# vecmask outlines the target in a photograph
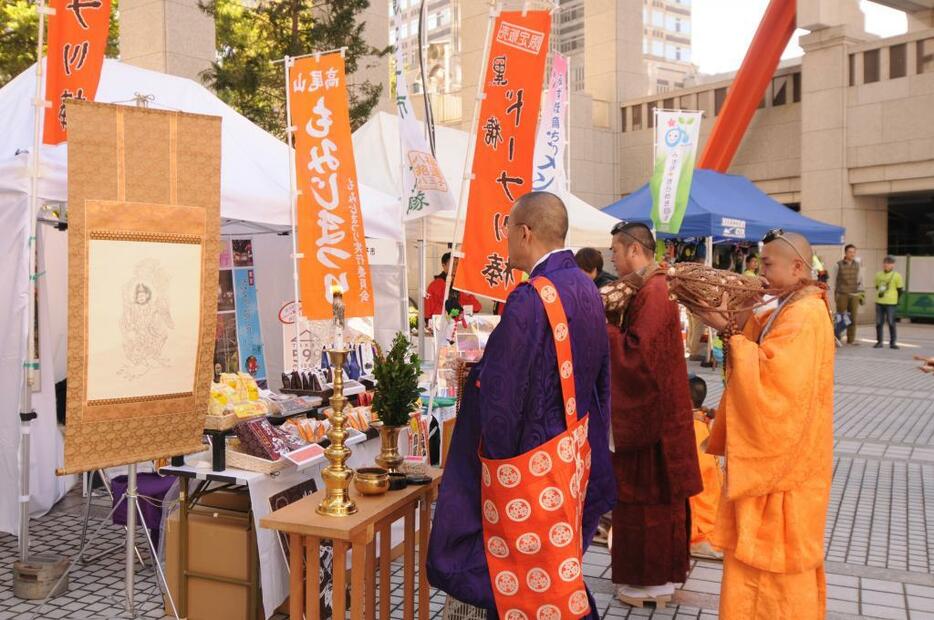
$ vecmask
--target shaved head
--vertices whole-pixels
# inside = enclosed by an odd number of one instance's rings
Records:
[[[518,224],[528,225],[541,242],[558,247],[564,247],[569,227],[567,211],[562,200],[557,196],[548,192],[539,191],[528,193],[520,197],[514,204],[510,217],[516,219]]]
[[[656,241],[651,231],[646,225],[639,223],[628,223],[623,226],[618,228],[614,236],[621,246],[626,247],[635,244],[642,253],[648,256],[654,256],[656,248]]]
[[[812,275],[811,271],[813,252],[811,245],[805,237],[797,233],[789,232],[783,232],[764,245],[762,253],[762,259],[763,267],[762,274],[769,282],[771,286],[778,288],[790,288],[811,279]]]
[[[520,197],[514,204],[510,213],[507,230],[507,239],[509,254],[509,262],[512,267],[529,273],[542,256],[550,252],[564,247],[569,225],[566,207],[559,197],[548,192],[531,192]]]

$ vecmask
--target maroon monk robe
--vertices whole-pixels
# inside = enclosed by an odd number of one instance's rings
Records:
[[[664,276],[657,275],[650,278],[630,303],[623,326],[608,324],[611,367],[611,417],[615,452],[613,459],[618,488],[618,502],[613,514],[612,553],[612,582],[634,586],[656,586],[671,582],[684,582],[688,573],[690,528],[688,498],[700,492],[702,487],[694,437],[692,407],[677,304],[669,300]]]

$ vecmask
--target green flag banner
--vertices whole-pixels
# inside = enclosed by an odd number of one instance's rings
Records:
[[[679,232],[688,202],[693,175],[702,111],[657,111],[655,121],[655,164],[650,186],[653,201],[652,218],[656,232],[675,234]]]

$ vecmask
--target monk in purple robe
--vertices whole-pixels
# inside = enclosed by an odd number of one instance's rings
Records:
[[[514,457],[538,447],[566,430],[555,344],[542,301],[533,286],[519,286],[508,298],[500,323],[490,336],[483,357],[467,378],[435,512],[428,553],[427,571],[430,583],[459,600],[487,610],[489,619],[497,617],[484,546],[481,506],[481,464],[477,453],[482,443],[484,457],[499,459]],[[571,250],[563,250],[568,227],[566,207],[556,195],[535,191],[520,198],[511,211],[508,225],[510,265],[534,276],[545,276],[555,285],[567,315],[574,367],[578,417],[590,414],[588,439],[592,450],[592,465],[582,521],[584,548],[590,544],[601,515],[612,509],[617,491],[609,455],[609,360],[602,301],[590,278],[578,268]],[[599,612],[591,596],[591,616],[599,619]]]
[[[618,502],[614,510],[612,536],[612,581],[617,585],[617,597],[625,603],[641,607],[646,601],[661,606],[674,594],[674,584],[684,582],[689,569],[689,545],[690,537],[689,498],[703,491],[695,443],[690,392],[677,304],[670,300],[664,274],[654,261],[656,242],[650,230],[640,223],[618,224],[613,230],[612,252],[614,264],[621,279],[634,276],[645,281],[629,304],[621,320],[606,325],[610,343],[612,423],[614,446],[613,463],[617,481]]]

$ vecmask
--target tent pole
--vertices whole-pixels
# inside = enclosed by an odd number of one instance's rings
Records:
[[[421,220],[421,238],[419,246],[418,303],[418,344],[419,358],[425,360],[425,323],[424,316],[426,283],[427,243],[427,224],[424,216]]]
[[[35,346],[36,331],[37,247],[38,187],[40,175],[40,154],[42,126],[46,105],[43,94],[44,81],[42,60],[44,43],[45,15],[52,13],[43,0],[39,0],[37,8],[38,20],[36,75],[36,90],[34,102],[34,138],[31,156],[30,187],[29,233],[27,246],[29,284],[27,302],[27,328],[26,359],[24,363],[20,415],[21,426],[19,452],[20,478],[19,497],[20,511],[19,534],[19,555],[21,563],[28,561],[30,504],[30,457],[31,423],[36,417],[32,401],[32,391],[35,380],[35,371],[39,369],[38,352]]]
[[[299,370],[301,349],[300,341],[302,312],[300,308],[300,286],[298,262],[300,257],[297,246],[297,187],[295,165],[294,136],[294,127],[292,121],[290,87],[290,68],[295,60],[286,55],[283,60],[284,66],[287,122],[286,132],[289,155],[290,211],[291,240],[292,244],[294,312],[295,338],[295,366],[293,370]]]
[[[459,254],[458,229],[468,199],[470,183],[473,177],[472,167],[475,145],[475,139],[478,130],[481,102],[485,97],[484,82],[491,45],[493,25],[501,10],[501,2],[497,2],[495,6],[490,8],[481,65],[477,85],[477,91],[470,133],[468,137],[468,151],[465,159],[461,190],[461,195],[458,201],[453,228],[451,246],[451,263],[446,275],[444,293],[442,299],[442,308],[446,303],[452,284],[451,274],[454,270],[454,266]],[[444,338],[444,334],[435,334],[435,356],[430,387],[428,412],[431,413],[436,392],[440,360],[440,351]],[[447,314],[442,311],[445,324],[447,321]]]
[[[705,265],[708,267],[713,267],[713,240],[712,236],[707,236],[705,243],[706,248]],[[707,345],[708,343],[706,359],[708,363],[712,361],[713,353],[713,348],[714,330],[707,326]]]

